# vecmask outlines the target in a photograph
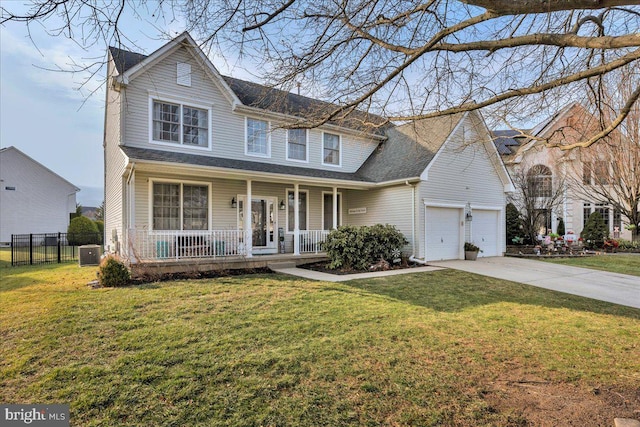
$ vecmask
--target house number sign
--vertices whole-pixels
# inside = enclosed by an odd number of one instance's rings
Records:
[[[359,208],[354,208],[348,209],[348,214],[352,215],[353,214],[364,214],[367,212],[367,208],[366,207],[363,207]]]

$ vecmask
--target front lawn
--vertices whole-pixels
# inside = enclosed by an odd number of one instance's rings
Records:
[[[554,263],[594,269],[618,273],[640,276],[640,254],[605,254],[601,255],[579,257],[567,258],[558,258],[542,257],[534,258],[541,260]]]
[[[567,425],[611,425],[614,416],[631,417],[638,408],[640,373],[639,310],[451,270],[348,282],[340,284],[310,281],[274,274],[158,283],[119,289],[88,289],[86,283],[95,277],[95,268],[70,264],[12,268],[0,263],[0,401],[15,403],[71,403],[72,425],[79,426],[268,426],[437,425],[466,426],[489,425]]]

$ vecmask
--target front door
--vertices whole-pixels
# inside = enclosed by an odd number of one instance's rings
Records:
[[[277,215],[276,210],[277,202],[277,198],[271,197],[254,196],[251,201],[251,217],[252,239],[253,253],[277,253],[277,237],[275,233],[277,229]],[[241,231],[244,227],[244,209],[246,197],[238,196],[238,227]]]

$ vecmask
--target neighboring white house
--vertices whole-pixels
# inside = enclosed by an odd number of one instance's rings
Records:
[[[0,243],[4,245],[11,243],[11,234],[17,234],[66,232],[70,219],[70,214],[76,211],[76,193],[80,189],[14,147],[0,148]]]
[[[619,178],[622,174],[615,174],[613,170],[616,166],[611,161],[608,153],[586,148],[566,151],[548,146],[545,141],[562,144],[575,143],[598,132],[598,120],[579,103],[571,103],[526,133],[534,137],[519,137],[517,131],[494,131],[496,145],[510,173],[514,178],[519,174],[528,174],[536,170],[536,176],[531,178],[544,183],[545,188],[549,193],[560,184],[562,193],[561,203],[546,216],[546,224],[540,224],[542,229],[547,228],[549,232],[556,232],[561,218],[565,225],[565,231],[571,231],[579,236],[590,214],[594,212],[600,213],[610,231],[610,236],[630,240],[632,236],[631,231],[625,228],[628,221],[598,193],[604,191],[616,195],[614,175]],[[546,190],[540,189],[541,194]]]
[[[221,75],[186,32],[148,56],[111,48],[109,52],[105,132],[105,248],[136,260],[250,257],[285,252],[295,256],[319,251],[319,244],[331,229],[341,225],[394,224],[410,241],[404,252],[421,260],[462,259],[464,241],[472,241],[482,248],[484,257],[504,254],[506,193],[514,189],[480,113],[471,112],[394,126],[381,117],[357,111],[340,121],[335,120],[313,129],[287,129],[282,126],[310,113],[326,110],[329,105],[324,102]],[[251,215],[245,215],[249,204]]]

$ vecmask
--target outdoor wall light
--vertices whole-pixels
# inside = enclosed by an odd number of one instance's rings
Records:
[[[281,210],[285,210],[285,204],[284,200],[281,200],[279,204],[279,209]]]
[[[236,208],[237,206],[237,202],[235,197],[234,196],[231,200],[231,208]]]
[[[473,218],[471,213],[469,212],[467,212],[465,217],[466,221],[470,222],[471,220],[472,222],[472,218]]]

